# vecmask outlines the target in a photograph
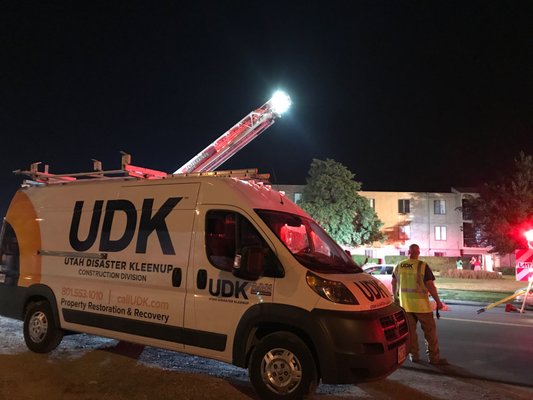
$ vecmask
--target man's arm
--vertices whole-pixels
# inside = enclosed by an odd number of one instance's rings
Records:
[[[425,281],[425,283],[426,287],[436,303],[437,309],[441,309],[444,307],[443,306],[442,302],[441,302],[437,292],[437,289],[434,283],[434,280],[427,280],[429,281]]]
[[[397,287],[396,268],[393,272],[391,283],[392,289],[393,301],[399,304],[399,296]]]
[[[396,292],[397,291],[396,286],[397,288],[397,281],[395,275],[393,275],[392,278],[391,283],[393,294],[394,296]]]

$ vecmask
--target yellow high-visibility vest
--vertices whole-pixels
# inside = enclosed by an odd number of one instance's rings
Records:
[[[407,259],[399,263],[396,267],[394,272],[396,276],[397,284],[397,289],[399,296],[400,304],[407,312],[422,313],[432,312],[428,294],[428,290],[424,283],[424,279],[426,264],[422,261],[411,259]]]

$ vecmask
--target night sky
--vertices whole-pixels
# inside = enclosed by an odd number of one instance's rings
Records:
[[[521,150],[532,154],[533,108],[533,1],[310,1],[86,1],[1,1],[0,5],[0,127],[3,144],[0,160],[0,204],[2,215],[21,180],[11,171],[29,168],[30,163],[40,161],[49,165],[52,173],[91,171],[93,158],[103,161],[104,170],[120,168],[120,150],[132,153],[132,164],[172,172],[254,109],[265,103],[276,89],[285,89],[293,99],[292,110],[220,169],[256,167],[272,176],[273,183],[303,185],[312,159],[334,159],[348,167],[366,190],[401,191],[449,191],[451,187],[474,187],[507,171]]]

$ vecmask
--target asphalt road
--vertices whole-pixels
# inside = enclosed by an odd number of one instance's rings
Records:
[[[533,388],[533,349],[531,345],[533,334],[533,311],[527,311],[522,314],[515,312],[505,312],[505,307],[496,307],[478,314],[479,305],[463,305],[456,303],[450,305],[450,311],[441,313],[441,319],[437,321],[441,351],[454,367],[454,372],[460,375],[490,381],[528,386]]]

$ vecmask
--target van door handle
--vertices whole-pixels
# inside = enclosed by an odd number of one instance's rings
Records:
[[[205,289],[207,286],[207,271],[204,269],[200,269],[197,274],[197,288],[201,290]]]
[[[181,286],[182,278],[182,272],[181,268],[174,268],[172,272],[172,286],[175,287],[179,287]]]

